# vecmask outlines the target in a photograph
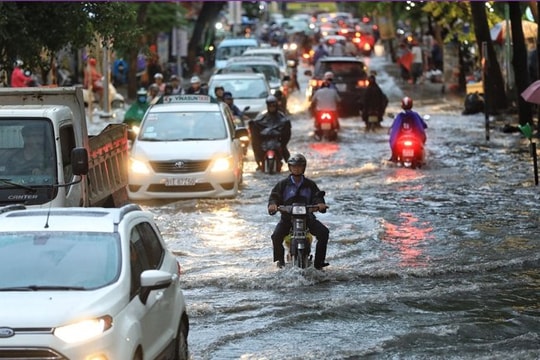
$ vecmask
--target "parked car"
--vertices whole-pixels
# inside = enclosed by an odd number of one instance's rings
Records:
[[[355,57],[339,57],[329,56],[320,59],[315,66],[314,72],[307,70],[305,74],[312,77],[308,85],[306,92],[306,96],[309,102],[313,94],[321,85],[326,72],[332,72],[334,76],[333,81],[341,99],[340,110],[340,116],[358,115],[363,107],[364,96],[366,89],[369,84],[367,66],[363,61]]]
[[[253,56],[245,57],[244,56],[231,58],[223,68],[216,70],[215,74],[244,73],[260,73],[264,75],[269,85],[271,93],[274,94],[277,90],[282,88],[282,80],[280,77],[280,69],[276,61],[267,57],[257,57]]]
[[[144,211],[137,205],[131,204],[118,208],[53,208],[27,209],[21,205],[11,205],[0,210],[0,269],[0,290],[2,298],[0,309],[1,328],[0,358],[8,359],[188,359],[188,341],[189,322],[184,298],[179,281],[181,268],[175,256],[168,250],[151,213]]]
[[[270,95],[271,90],[267,81],[263,74],[243,73],[245,74],[233,73],[231,74],[213,74],[209,80],[209,89],[213,89],[217,86],[223,86],[225,90],[231,92],[233,96],[235,105],[242,110],[249,105],[249,109],[245,114],[252,119],[263,110],[266,110],[266,98]]]
[[[131,200],[190,198],[216,198],[223,197],[232,198],[237,195],[243,176],[243,159],[242,138],[248,136],[248,130],[244,127],[237,127],[232,113],[226,103],[213,101],[209,95],[175,95],[163,97],[163,103],[154,105],[148,109],[141,123],[140,132],[132,143],[130,164],[128,175],[128,195]],[[260,75],[265,83],[264,76]]]

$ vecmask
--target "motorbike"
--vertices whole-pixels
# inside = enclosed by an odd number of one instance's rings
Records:
[[[324,110],[320,111],[315,111],[315,137],[319,140],[325,139],[329,141],[333,141],[337,140],[338,128],[338,115],[337,111],[329,111]]]
[[[414,131],[409,122],[404,121],[401,126],[400,130],[395,142],[392,152],[395,158],[394,161],[399,165],[413,169],[422,167],[425,163],[425,152],[424,139],[419,134]],[[430,115],[425,115],[423,120],[428,120]],[[393,117],[393,113],[388,115]]]
[[[379,115],[376,113],[370,113],[369,115],[368,113],[366,124],[366,130],[367,132],[371,131],[374,132],[379,128],[381,127],[380,122]]]
[[[424,164],[425,158],[425,154],[424,145],[422,139],[418,138],[414,133],[403,133],[398,136],[395,146],[394,155],[395,153],[397,157],[396,162],[404,167],[415,168],[420,168]]]
[[[246,120],[250,120],[249,119],[245,114],[250,108],[250,106],[247,106],[242,110],[242,114],[239,116],[234,116],[233,120],[234,120],[235,125],[238,129],[238,127],[248,128],[246,125]],[[247,155],[248,148],[249,148],[250,141],[250,137],[249,135],[247,136],[242,136],[240,139],[241,144],[244,156]]]
[[[261,144],[262,149],[264,152],[264,157],[262,165],[262,172],[269,174],[273,174],[281,172],[282,163],[281,146],[279,139],[279,137],[268,137],[263,140]]]
[[[288,249],[288,255],[294,266],[304,269],[311,265],[313,258],[311,251],[312,237],[307,226],[307,220],[310,212],[318,211],[318,205],[305,204],[304,202],[293,202],[292,205],[282,205],[277,207],[279,212],[290,214],[292,218],[292,225],[290,234],[284,238],[284,243],[285,249]],[[325,192],[321,190],[320,195],[324,196]]]

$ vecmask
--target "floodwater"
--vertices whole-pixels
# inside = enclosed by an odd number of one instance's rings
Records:
[[[427,166],[415,170],[397,167],[386,161],[390,156],[387,131],[392,119],[386,119],[378,133],[366,133],[359,118],[342,118],[342,129],[338,143],[316,142],[311,135],[312,120],[303,112],[293,115],[293,136],[289,147],[292,153],[301,152],[308,158],[307,174],[327,193],[328,212],[316,216],[331,229],[327,260],[331,265],[323,270],[278,269],[272,261],[271,232],[279,217],[267,215],[266,199],[274,184],[286,174],[266,175],[255,172],[252,154],[248,154],[242,190],[236,199],[194,199],[142,205],[154,214],[171,250],[176,253],[183,270],[182,281],[190,319],[189,345],[192,359],[536,359],[540,357],[540,292],[539,189],[534,183],[532,160],[528,151],[528,141],[516,133],[507,135],[494,126],[486,142],[483,115],[461,116],[462,108],[441,98],[421,100],[427,91],[420,86],[406,94],[415,98],[415,110],[428,115]],[[384,71],[384,58],[374,58],[369,66],[378,71],[379,84],[391,99],[388,111],[399,112],[400,85]],[[293,109],[300,110],[306,105],[299,99]]]

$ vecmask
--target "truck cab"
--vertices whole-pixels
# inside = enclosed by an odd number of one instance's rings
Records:
[[[127,130],[124,124],[113,124],[94,137],[88,137],[86,119],[81,88],[0,88],[0,161],[0,206],[19,203],[28,206],[74,207],[79,206],[120,206],[127,200]]]

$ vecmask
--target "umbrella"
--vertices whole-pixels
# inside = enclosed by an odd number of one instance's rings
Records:
[[[507,21],[501,21],[493,26],[490,30],[491,40],[499,43],[505,41]],[[537,24],[534,22],[523,20],[521,22],[525,40],[526,39],[531,38],[537,38]],[[511,28],[511,23],[509,20],[508,24]]]
[[[528,102],[530,102],[536,104],[540,104],[540,80],[537,80],[527,87],[521,94],[522,98]]]

